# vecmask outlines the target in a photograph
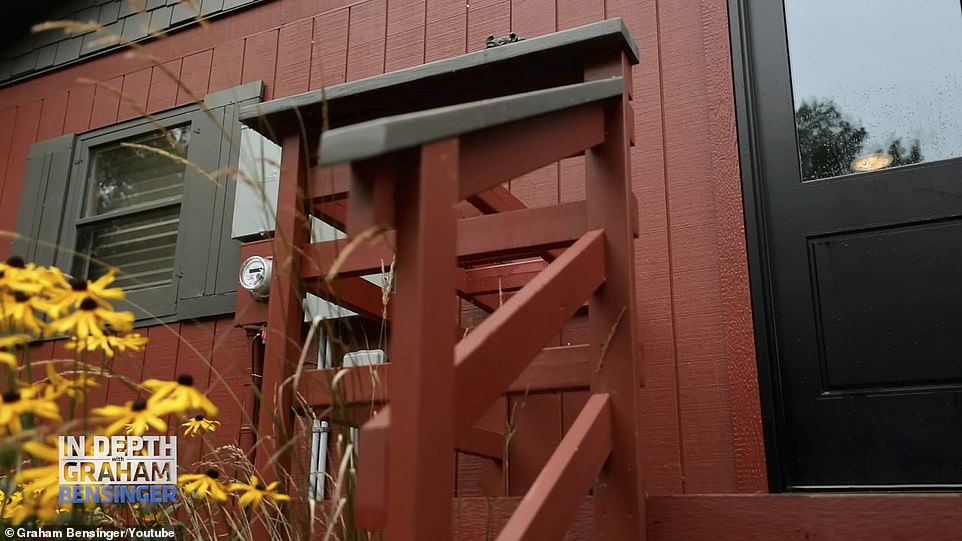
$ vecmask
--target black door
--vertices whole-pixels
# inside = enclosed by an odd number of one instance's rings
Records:
[[[865,488],[962,488],[962,158],[962,10],[959,0],[746,0],[736,3],[736,30],[741,28],[746,88],[742,96],[743,167],[751,172],[748,186],[749,229],[759,235],[752,258],[756,310],[765,347],[760,356],[771,380],[763,383],[772,398],[766,421],[774,445],[768,456],[779,462],[778,487],[791,490]]]

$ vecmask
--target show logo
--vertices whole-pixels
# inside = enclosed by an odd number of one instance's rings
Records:
[[[59,455],[59,500],[60,504],[87,503],[168,503],[176,501],[177,465],[177,436],[60,436],[58,441]]]

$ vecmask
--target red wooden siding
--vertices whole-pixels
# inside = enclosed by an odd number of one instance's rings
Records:
[[[277,0],[211,22],[209,30],[194,27],[146,44],[146,49],[198,97],[256,79],[265,80],[267,98],[276,98],[484,48],[484,37],[516,32],[527,38],[612,16],[624,17],[638,44],[642,63],[634,71],[635,145],[632,156],[640,225],[636,245],[638,340],[643,347],[646,385],[642,391],[642,446],[646,490],[655,493],[764,492],[766,484],[749,300],[725,0],[481,0],[469,3],[451,0],[368,0],[356,1]],[[105,126],[138,114],[138,106],[152,112],[192,101],[191,94],[143,56],[114,54],[0,89],[0,230],[14,229],[29,145],[41,139]],[[236,442],[249,409],[250,339],[228,319],[151,328],[143,372],[156,378],[191,371],[227,413],[215,442]],[[582,394],[512,396],[505,408],[515,430],[509,455],[510,495],[523,493],[585,398]],[[584,194],[583,159],[573,157],[510,182],[510,190],[530,207],[578,199]],[[479,458],[458,457],[459,493],[480,495],[479,483],[487,466]],[[556,338],[559,345],[584,340],[585,329],[577,319]],[[466,305],[462,310],[462,326],[473,326],[484,314]],[[113,381],[107,391],[113,399],[130,395]],[[132,376],[139,375],[139,365],[121,369]],[[127,93],[131,101],[122,101],[110,88]],[[1,239],[0,255],[8,253],[9,240]]]

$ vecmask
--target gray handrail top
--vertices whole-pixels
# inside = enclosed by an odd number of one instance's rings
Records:
[[[415,112],[381,118],[328,131],[320,137],[319,162],[324,165],[363,160],[432,142],[580,105],[599,101],[621,95],[624,88],[623,77],[613,77],[608,79],[575,84]]]
[[[621,48],[628,56],[633,65],[639,62],[639,49],[621,18],[612,18],[606,20],[450,58],[328,87],[323,91],[315,90],[241,108],[239,117],[242,122],[255,127],[256,120],[289,114],[300,108],[317,107],[326,99],[329,106],[341,99],[355,97],[369,92],[380,91],[420,81],[428,82],[435,77],[468,72],[473,69],[520,58],[525,56],[557,49],[559,54],[573,49],[586,51]]]

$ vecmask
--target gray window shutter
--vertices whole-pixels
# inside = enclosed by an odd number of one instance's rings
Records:
[[[76,138],[73,133],[33,144],[30,149],[16,228],[18,236],[14,241],[12,253],[42,265],[54,265],[60,240],[62,220],[69,178],[72,167],[73,152]]]
[[[235,174],[220,174],[216,182],[203,178],[186,184],[182,215],[182,225],[189,233],[182,238],[181,275],[178,291],[178,316],[182,318],[196,318],[224,314],[234,312],[239,260],[239,243],[231,238],[232,213],[235,190]],[[256,81],[209,95],[204,99],[209,111],[194,112],[192,124],[198,143],[189,149],[189,159],[205,171],[224,171],[237,167],[241,126],[237,116],[239,107],[260,102],[264,83]],[[187,173],[201,176],[196,170]]]

